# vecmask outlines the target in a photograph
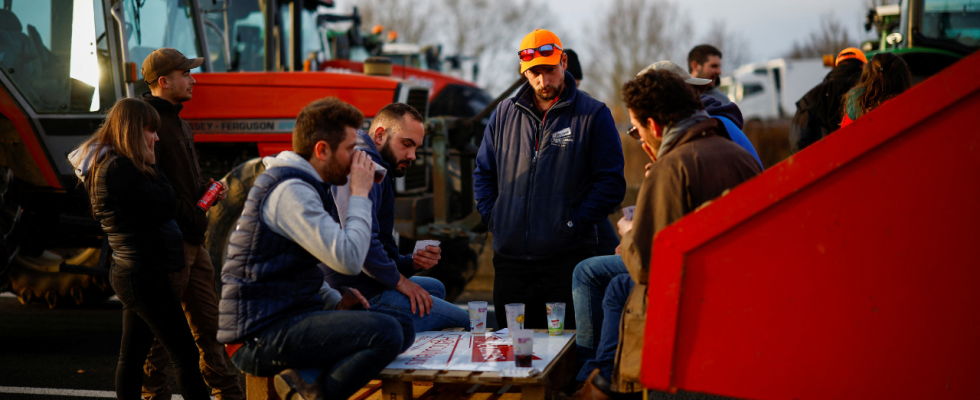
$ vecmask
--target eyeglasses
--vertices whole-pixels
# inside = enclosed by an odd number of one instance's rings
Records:
[[[563,51],[559,46],[552,44],[547,44],[541,46],[537,48],[530,48],[519,51],[519,55],[520,59],[524,62],[530,61],[536,57],[535,52],[539,53],[543,57],[549,57],[553,55],[556,49],[559,51]]]
[[[631,128],[626,131],[626,134],[638,141],[643,142],[638,131],[637,127],[633,126]]]

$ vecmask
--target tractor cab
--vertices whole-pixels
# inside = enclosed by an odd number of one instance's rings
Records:
[[[902,57],[909,66],[913,75],[913,80],[917,83],[947,67],[966,56],[980,49],[980,1],[972,0],[902,0],[901,4],[884,5],[869,9],[865,25],[866,30],[876,29],[878,38],[862,43],[862,50],[868,53],[869,58],[875,53],[884,51],[893,52]]]

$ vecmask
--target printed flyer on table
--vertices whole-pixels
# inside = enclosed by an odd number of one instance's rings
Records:
[[[468,332],[451,332],[431,331],[417,333],[414,345],[388,365],[388,369],[418,369],[480,371],[500,371],[516,367],[512,342],[506,333],[472,334]],[[565,333],[561,336],[551,336],[546,332],[535,332],[533,342],[533,352],[532,367],[543,372],[548,364],[555,359],[570,340],[574,337],[574,333]]]

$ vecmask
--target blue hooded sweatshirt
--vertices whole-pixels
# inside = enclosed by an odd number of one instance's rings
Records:
[[[595,247],[597,243],[596,223],[608,216],[624,199],[626,186],[623,173],[624,159],[621,142],[610,111],[605,104],[578,90],[570,73],[565,72],[565,88],[550,109],[539,115],[533,103],[534,89],[526,82],[516,95],[500,103],[490,118],[476,160],[474,182],[477,207],[484,223],[493,234],[493,251],[504,258],[529,260],[554,258],[575,250]]]
[[[365,151],[374,161],[389,170],[382,182],[374,184],[369,194],[373,206],[372,215],[372,235],[369,250],[361,273],[353,276],[345,275],[329,269],[325,273],[325,279],[332,288],[351,287],[357,289],[365,298],[370,299],[388,289],[395,289],[401,274],[411,278],[415,273],[412,255],[399,255],[397,245],[392,234],[394,226],[394,189],[389,165],[383,160],[375,144],[368,134],[358,129],[356,149]]]
[[[718,132],[721,136],[726,137],[733,141],[752,155],[760,165],[764,167],[755,149],[751,142],[742,131],[743,123],[743,118],[739,108],[735,103],[722,104],[716,99],[707,95],[702,95],[701,98],[705,111],[712,117],[717,119],[722,122],[721,128]]]

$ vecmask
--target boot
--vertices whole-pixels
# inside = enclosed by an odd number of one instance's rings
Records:
[[[595,369],[586,380],[581,388],[571,396],[561,394],[556,398],[563,400],[569,399],[574,400],[610,400],[612,396],[610,389],[610,384],[608,380],[599,375],[599,369]]]
[[[282,400],[322,400],[324,399],[320,385],[316,382],[312,384],[308,383],[301,377],[295,369],[286,369],[274,377],[274,385],[277,393]]]

